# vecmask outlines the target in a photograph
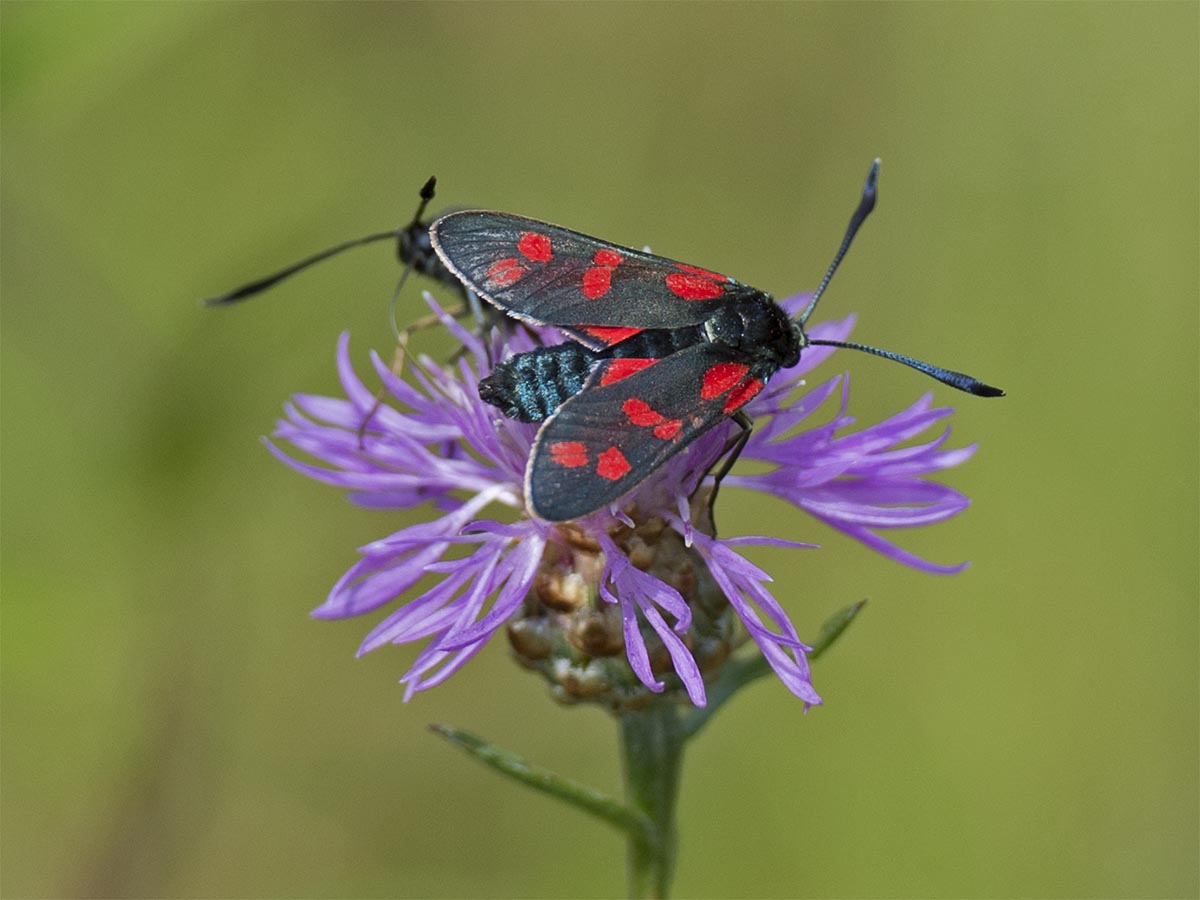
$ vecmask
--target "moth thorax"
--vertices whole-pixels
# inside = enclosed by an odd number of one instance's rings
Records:
[[[767,294],[757,293],[741,297],[722,308],[705,323],[705,334],[712,343],[727,347],[738,353],[769,361],[776,365],[788,366],[794,364],[799,355],[799,343],[791,321],[786,314]]]
[[[401,262],[411,265],[418,273],[432,277],[438,280],[451,281],[455,279],[445,267],[434,251],[427,227],[419,224],[408,227],[399,233],[397,249],[397,255]]]

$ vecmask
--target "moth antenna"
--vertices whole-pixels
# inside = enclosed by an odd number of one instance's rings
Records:
[[[272,274],[250,282],[225,294],[205,299],[203,303],[207,306],[227,305],[247,298],[265,291],[281,281],[317,263],[355,247],[396,237],[397,231],[392,230],[369,235],[334,246],[304,259]]]
[[[416,227],[425,208],[434,195],[437,178],[431,177],[421,189],[419,206],[411,224],[402,229],[397,229],[376,233],[341,243],[305,258],[274,273],[252,281],[224,294],[203,300],[205,306],[227,305],[266,291],[281,281],[309,267],[352,248],[388,239],[399,239],[403,233]]]
[[[430,201],[434,198],[436,187],[436,176],[430,176],[419,192],[420,202],[412,219],[406,230],[419,227],[421,217]]]
[[[420,220],[428,204],[435,197],[436,183],[436,176],[431,176],[422,187],[419,193],[420,200],[409,226],[392,233],[397,236],[397,255],[403,258],[402,246],[405,234],[417,230],[420,226]],[[415,257],[410,254],[389,301],[388,310],[389,325],[399,347],[405,340],[396,320],[396,311],[398,298],[407,279],[412,270]]]
[[[827,340],[809,339],[808,344],[857,350],[897,362],[922,372],[951,387],[978,396],[988,397],[1005,396],[1005,391],[982,382],[969,375],[940,367],[906,356],[889,351],[857,343]]]
[[[798,318],[799,325],[803,326],[808,320],[847,252],[858,230],[874,208],[877,196],[877,182],[881,160],[877,157],[873,162],[866,178],[861,199],[852,216],[841,244],[833,260],[808,305]]]

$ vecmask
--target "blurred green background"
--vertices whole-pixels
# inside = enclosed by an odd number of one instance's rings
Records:
[[[975,500],[962,518],[897,540],[941,562],[975,561],[964,575],[942,579],[901,568],[785,506],[725,495],[723,529],[823,542],[822,552],[756,551],[804,636],[844,604],[869,596],[869,610],[814,673],[827,705],[808,714],[777,682],[761,682],[731,706],[690,752],[683,781],[678,895],[714,897],[1180,897],[1197,895],[1198,8],[1196,4],[861,5],[71,4],[3,3],[3,892],[5,896],[610,896],[624,891],[622,842],[603,827],[501,780],[428,735],[430,721],[465,726],[569,775],[618,791],[613,725],[600,711],[555,707],[539,679],[515,668],[501,639],[446,685],[404,704],[397,682],[414,648],[352,654],[375,619],[330,623],[306,617],[364,544],[414,520],[360,509],[273,461],[258,442],[292,391],[335,392],[334,338],[350,328],[356,359],[389,344],[385,308],[398,268],[383,245],[332,262],[240,309],[205,311],[196,302],[338,240],[407,222],[421,181],[436,172],[442,202],[517,211],[719,269],[779,295],[814,287],[838,241],[872,157],[884,157],[880,203],[823,306],[826,318],[859,312],[858,338],[970,371],[1009,390],[1004,401],[973,401],[878,359],[839,357],[853,372],[852,412],[871,423],[931,389],[956,407],[955,441],[982,445],[976,459],[945,477]],[[410,287],[400,317],[423,309]]]

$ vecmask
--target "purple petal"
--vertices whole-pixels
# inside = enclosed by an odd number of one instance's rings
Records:
[[[447,538],[456,537],[461,526],[473,518],[480,506],[489,501],[487,497],[476,497],[455,511],[432,522],[415,525],[361,548],[365,558],[357,563],[338,580],[324,603],[311,613],[317,618],[342,618],[367,612],[392,599],[410,588],[425,575],[427,567],[438,560],[453,543]]]
[[[911,482],[907,484],[895,484],[843,481],[836,482],[828,488],[807,492],[797,500],[798,505],[825,521],[835,521],[849,525],[876,528],[912,527],[940,522],[960,512],[970,504],[968,499],[950,488],[926,482]],[[935,493],[939,494],[933,501],[920,501],[922,505],[892,507],[877,505],[886,502],[907,503],[916,502],[905,498]],[[865,498],[860,502],[853,499],[856,495]]]
[[[816,410],[822,406],[842,381],[842,376],[837,376],[809,391],[797,401],[785,407],[776,405],[775,409],[762,411],[771,416],[761,429],[756,429],[743,452],[760,458],[769,459],[770,442],[801,424]],[[759,414],[758,408],[752,408],[752,414]]]
[[[903,478],[923,475],[960,465],[973,456],[977,449],[977,443],[959,449],[940,452],[926,452],[918,455],[909,460],[896,461],[890,455],[871,469],[871,474],[878,478]],[[849,472],[857,474],[856,470],[852,468]],[[941,442],[934,442],[933,446]]]
[[[741,536],[729,538],[723,538],[722,542],[727,546],[762,545],[793,549],[819,549],[820,545],[805,542],[801,542],[784,539],[761,536]]]
[[[431,615],[436,614],[474,575],[473,569],[464,566],[460,572],[447,577],[430,590],[408,602],[392,613],[371,630],[360,646],[358,652],[359,657],[385,644],[405,642],[414,638],[414,632],[421,630]]]
[[[654,677],[638,623],[638,613],[655,630],[671,658],[675,672],[679,676],[693,703],[701,707],[705,702],[703,679],[690,651],[675,632],[685,633],[690,626],[691,610],[675,589],[635,567],[605,533],[599,531],[596,535],[605,555],[605,567],[601,577],[600,592],[605,601],[618,603],[621,609],[627,657],[634,672],[642,683],[655,692],[663,691],[664,683]],[[658,610],[659,605],[676,617],[674,629],[670,628]]]
[[[617,602],[621,611],[626,655],[632,669],[642,684],[652,691],[658,693],[664,691],[665,683],[655,677],[651,668],[646,647],[639,626],[636,604],[631,600],[610,594],[605,597],[611,602]],[[602,594],[606,591],[602,587]]]
[[[933,574],[956,574],[967,568],[970,564],[966,562],[953,566],[935,564],[900,548],[863,527],[854,525],[847,525],[835,520],[827,520],[827,524],[858,540],[896,562]]]
[[[709,569],[766,659],[790,691],[810,705],[821,704],[821,699],[813,687],[805,654],[807,647],[800,642],[790,621],[774,599],[754,578],[753,572],[760,571],[717,540],[697,532],[695,545],[709,562]],[[781,630],[782,634],[772,632],[765,627],[753,606],[747,601],[743,592],[748,593]]]
[[[371,409],[375,402],[375,393],[370,390],[358,379],[349,356],[349,341],[350,335],[348,331],[343,331],[339,338],[336,353],[338,375],[347,397],[354,406],[364,411]]]
[[[641,612],[662,641],[670,656],[675,670],[684,685],[690,700],[697,707],[706,706],[706,693],[702,676],[691,652],[680,638],[666,623],[663,618],[652,605],[641,606]]]
[[[536,534],[522,541],[505,557],[495,584],[488,587],[490,591],[500,588],[487,615],[474,624],[444,638],[439,644],[444,649],[454,649],[489,635],[508,621],[527,595],[539,568],[546,541]]]
[[[482,649],[486,642],[485,640],[452,653],[436,649],[431,646],[425,648],[419,655],[414,664],[399,681],[406,686],[405,703],[417,692],[438,686],[461,668],[477,653]],[[435,673],[426,678],[421,677],[427,672],[436,668]]]

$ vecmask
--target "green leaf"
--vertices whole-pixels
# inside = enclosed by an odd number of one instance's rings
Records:
[[[429,727],[432,731],[465,751],[486,765],[526,786],[559,799],[614,826],[640,841],[650,840],[655,828],[647,817],[626,807],[609,795],[560,776],[546,769],[529,764],[521,757],[468,732],[447,726],[434,724]]]

